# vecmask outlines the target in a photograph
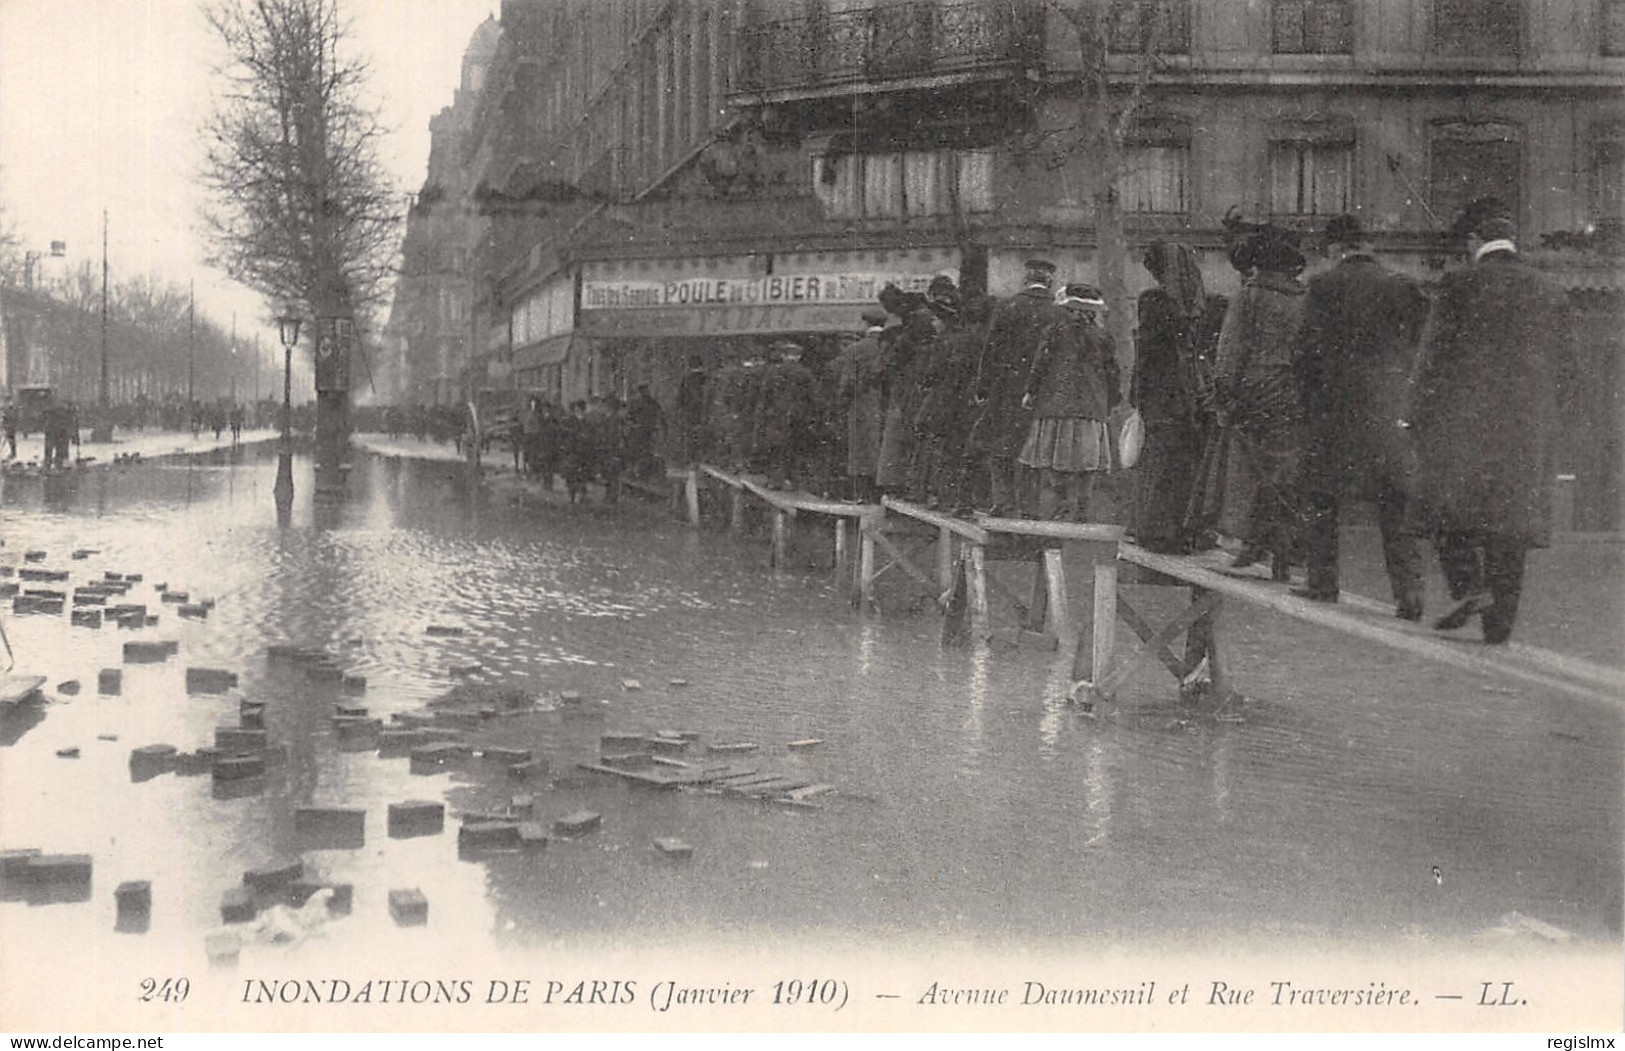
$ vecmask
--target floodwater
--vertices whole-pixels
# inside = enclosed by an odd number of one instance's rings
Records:
[[[84,945],[99,953],[142,953],[161,943],[202,964],[204,933],[220,926],[219,901],[249,868],[300,855],[313,878],[354,884],[353,913],[328,923],[327,937],[400,955],[428,936],[445,951],[512,950],[732,935],[748,940],[893,936],[915,943],[1093,938],[1201,946],[1213,939],[1472,941],[1516,911],[1595,946],[1621,939],[1621,706],[1473,676],[1238,605],[1224,616],[1244,705],[1220,719],[1179,708],[1167,675],[1153,662],[1098,719],[1066,705],[1067,663],[1031,641],[944,650],[936,616],[894,584],[879,616],[854,613],[824,570],[769,571],[764,543],[689,530],[663,506],[569,507],[561,497],[469,486],[457,465],[358,457],[344,502],[316,509],[303,464],[292,522],[279,529],[272,508],[273,457],[250,450],[233,458],[3,481],[0,563],[39,548],[77,584],[111,571],[144,575],[130,594],[162,618],[142,630],[70,628],[67,616],[4,616],[18,671],[49,676],[45,704],[8,718],[0,744],[0,846],[94,855],[93,888],[87,901],[0,900],[0,943]],[[339,739],[330,720],[336,703],[359,704],[387,722],[466,681],[518,689],[538,698],[535,711],[484,721],[472,741],[532,750],[550,762],[552,777],[524,783],[480,760],[427,773]],[[577,768],[598,757],[601,734],[667,729],[698,735],[680,761],[702,762],[707,745],[754,742],[759,750],[726,760],[835,787],[799,809],[702,790],[657,791]],[[159,742],[195,750],[236,721],[239,699],[263,700],[269,737],[287,753],[261,780],[223,792],[207,775],[131,779],[130,749]],[[538,823],[586,809],[603,815],[599,830],[536,850],[459,858],[458,814],[504,810],[517,793],[532,794]],[[307,850],[291,811],[311,804],[366,808],[364,845]],[[328,649],[368,685],[361,698],[265,656],[271,642]],[[447,803],[441,835],[395,839],[385,832],[386,805],[415,798]],[[114,886],[151,879],[153,908],[146,934],[115,932]],[[391,922],[385,895],[412,886],[429,900],[430,935]],[[225,696],[186,694],[185,667],[238,671],[239,687]],[[1618,593],[1619,547],[1598,546],[1585,563],[1595,593]],[[157,599],[156,582],[216,601],[206,620],[182,619]],[[162,664],[123,664],[125,641],[178,639],[179,653]],[[653,850],[656,837],[680,837],[694,847],[687,861]],[[100,694],[98,669],[123,667],[121,692]],[[1566,591],[1527,599],[1532,626]]]

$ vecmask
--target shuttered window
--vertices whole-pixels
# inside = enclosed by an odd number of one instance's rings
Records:
[[[1275,0],[1272,9],[1272,35],[1274,52],[1284,54],[1346,54],[1353,51],[1353,0]]]
[[[1112,0],[1108,13],[1109,50],[1118,53],[1137,53],[1144,49],[1147,34],[1151,35],[1151,51],[1163,54],[1186,54],[1190,48],[1190,0]]]
[[[1445,55],[1481,57],[1515,57],[1520,53],[1523,12],[1520,0],[1434,0],[1433,39],[1435,51]]]

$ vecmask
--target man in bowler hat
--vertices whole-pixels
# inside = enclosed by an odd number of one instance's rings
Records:
[[[1309,448],[1304,470],[1305,538],[1308,566],[1306,586],[1294,593],[1316,601],[1337,602],[1339,594],[1338,541],[1342,502],[1353,492],[1375,499],[1386,569],[1399,618],[1415,621],[1422,615],[1421,559],[1415,537],[1406,530],[1404,480],[1406,446],[1398,424],[1405,388],[1429,304],[1415,281],[1379,265],[1355,215],[1335,216],[1326,229],[1326,248],[1340,258],[1338,265],[1311,278],[1296,359],[1309,432]]]
[[[1477,201],[1459,219],[1454,231],[1465,238],[1471,265],[1444,275],[1413,375],[1405,424],[1415,433],[1416,469],[1412,492],[1418,524],[1434,536],[1450,593],[1457,605],[1434,623],[1437,630],[1454,630],[1479,617],[1485,643],[1498,644],[1509,640],[1517,613],[1528,548],[1549,544],[1558,365],[1572,351],[1568,300],[1561,288],[1519,258],[1513,220],[1497,202]]]

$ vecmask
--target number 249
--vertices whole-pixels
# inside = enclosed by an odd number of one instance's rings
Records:
[[[190,991],[190,980],[182,976],[179,978],[167,978],[160,981],[152,978],[141,979],[139,1000],[143,1002],[158,1001],[180,1003],[185,1001]]]

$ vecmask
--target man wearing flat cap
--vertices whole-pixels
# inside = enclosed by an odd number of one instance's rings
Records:
[[[1421,557],[1416,539],[1406,528],[1404,481],[1407,448],[1397,422],[1429,303],[1414,280],[1380,266],[1356,215],[1339,215],[1328,224],[1325,238],[1327,251],[1340,259],[1336,266],[1310,279],[1296,361],[1309,431],[1309,445],[1304,474],[1307,581],[1299,596],[1330,603],[1339,597],[1338,548],[1341,502],[1355,493],[1375,499],[1386,569],[1399,618],[1415,621],[1422,615]]]
[[[1434,623],[1436,630],[1454,630],[1479,617],[1485,643],[1506,643],[1517,613],[1527,549],[1549,544],[1558,365],[1571,352],[1569,303],[1561,288],[1518,258],[1513,220],[1494,202],[1479,201],[1469,206],[1454,230],[1465,240],[1472,265],[1444,276],[1413,375],[1404,424],[1415,436],[1416,470],[1412,488],[1413,522],[1436,541],[1450,595],[1459,604]]]
[[[990,476],[990,496],[993,514],[1017,515],[1032,509],[1020,497],[1016,462],[1026,438],[1031,414],[1021,406],[1039,343],[1045,331],[1066,315],[1054,301],[1053,286],[1056,265],[1046,260],[1033,259],[1026,263],[1023,289],[993,309],[974,391],[983,411],[973,434]]]

